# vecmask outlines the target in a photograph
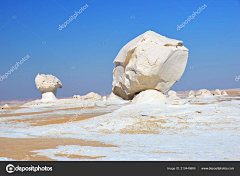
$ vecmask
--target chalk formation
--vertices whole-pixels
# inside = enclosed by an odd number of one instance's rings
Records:
[[[168,93],[169,98],[172,99],[181,99],[176,95],[178,94],[174,91],[172,90],[171,89]]]
[[[60,80],[56,77],[52,75],[48,74],[49,75],[42,74],[38,74],[35,79],[35,83],[37,88],[38,89],[42,91],[42,101],[46,101],[57,100],[56,96],[57,90],[58,88],[62,88],[62,84]]]
[[[75,99],[90,100],[102,100],[102,98],[99,94],[92,92],[91,92],[86,95],[82,96],[78,95],[74,95],[73,98]]]
[[[188,58],[188,49],[182,45],[182,41],[168,38],[152,31],[148,31],[128,42],[120,51],[114,61],[115,65],[113,72],[112,92],[108,98],[105,96],[102,97],[96,93],[91,92],[84,96],[74,95],[72,99],[114,101],[125,100],[133,100],[132,103],[161,102],[166,102],[168,101],[164,93],[168,92],[168,97],[171,99],[180,99],[175,91],[172,90],[168,91],[181,77],[185,69]],[[57,100],[56,95],[57,89],[62,87],[61,81],[53,75],[38,74],[35,79],[35,82],[38,89],[42,91],[42,100]],[[196,92],[190,90],[188,98],[200,97],[223,96],[227,95],[226,91],[217,89],[212,93],[206,89],[202,89]],[[178,101],[172,101],[175,103]]]
[[[195,92],[191,90],[189,93],[189,98],[194,98],[195,96]]]
[[[222,95],[220,90],[218,89],[217,88],[214,92],[214,96],[221,96]]]
[[[227,91],[222,90],[221,93],[221,95],[226,96],[224,95],[229,95],[225,92]]]
[[[182,45],[182,41],[171,39],[156,33],[152,31],[148,31],[143,34],[139,36],[132,40],[123,47],[118,54],[114,61],[116,65],[113,71],[113,79],[112,86],[113,84],[112,92],[116,95],[121,97],[126,100],[131,100],[135,94],[148,89],[153,89],[158,90],[163,94],[167,92],[172,86],[175,83],[180,79],[185,69],[188,57],[188,49]]]
[[[196,94],[197,97],[210,97],[214,95],[208,90],[206,89],[200,89]]]
[[[146,90],[141,92],[133,98],[132,103],[135,104],[143,104],[148,103],[146,104],[153,103],[163,104],[168,101],[168,100],[165,95],[163,95],[160,91],[149,89],[150,90]]]

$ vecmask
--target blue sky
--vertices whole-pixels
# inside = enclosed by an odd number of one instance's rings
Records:
[[[184,45],[189,49],[189,56],[187,66],[181,79],[170,89],[177,90],[217,89],[240,88],[240,81],[236,82],[234,78],[240,74],[240,0],[151,0],[147,1],[135,0],[130,1],[124,0],[50,0],[0,0],[0,75],[4,75],[13,66],[28,54],[30,58],[21,65],[5,79],[0,82],[0,100],[30,98],[41,98],[41,91],[36,88],[34,79],[38,73],[45,74],[51,74],[58,77],[63,84],[63,88],[58,90],[57,97],[68,97],[76,94],[83,95],[92,91],[101,94],[110,94],[112,87],[112,72],[115,65],[113,61],[120,50],[126,43],[146,31],[151,30],[170,38],[182,40]],[[89,6],[62,30],[58,30],[59,25],[63,24],[73,14],[86,4]],[[180,30],[175,28],[206,3],[206,8]]]

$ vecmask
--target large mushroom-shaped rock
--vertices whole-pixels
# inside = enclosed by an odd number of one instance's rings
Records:
[[[218,89],[217,88],[214,92],[214,96],[221,96],[221,91]]]
[[[168,95],[170,99],[180,99],[177,95],[177,93],[175,91],[171,90],[169,92],[168,90]]]
[[[35,79],[35,83],[37,88],[42,91],[42,100],[46,101],[57,100],[56,95],[56,93],[58,88],[62,88],[62,84],[60,80],[56,77],[52,75],[48,74],[47,75],[43,74],[38,74]]]
[[[206,97],[213,96],[213,95],[209,90],[205,89],[200,89],[196,94],[197,97]]]
[[[189,93],[189,98],[194,98],[195,96],[195,94],[193,90],[192,89]]]
[[[135,104],[153,104],[151,103],[165,104],[168,100],[166,96],[159,91],[155,90],[154,90],[148,89],[150,90],[146,90],[141,92],[133,98],[132,103]]]
[[[187,63],[188,55],[188,49],[182,45],[182,41],[168,38],[152,31],[148,31],[132,40],[123,47],[118,54],[114,61],[116,65],[113,71],[113,83],[112,81],[113,89],[112,88],[113,93],[127,100],[131,100],[135,94],[148,89],[153,89],[158,90],[163,94],[167,92],[172,86],[175,83],[180,79],[185,69]]]
[[[87,95],[83,96],[81,96],[81,99],[86,100],[92,99],[93,100],[101,100],[102,98],[99,94],[92,92],[88,93]]]
[[[221,93],[221,95],[226,96],[224,95],[229,95],[225,92],[227,91],[222,90]]]

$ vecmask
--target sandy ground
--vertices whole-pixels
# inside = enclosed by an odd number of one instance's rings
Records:
[[[184,104],[174,105],[168,104],[164,105],[154,104],[133,105],[130,101],[110,102],[97,101],[94,103],[82,100],[80,101],[63,100],[59,105],[47,105],[31,106],[22,108],[18,107],[10,107],[0,111],[0,160],[48,161],[56,160],[65,161],[91,160],[104,161],[117,161],[121,160],[134,161],[156,160],[165,161],[187,161],[191,160],[216,161],[240,161],[240,97],[234,92],[228,96],[220,97],[198,98]],[[184,101],[189,99],[181,99]]]
[[[82,146],[103,147],[117,147],[113,145],[108,145],[101,143],[98,141],[88,141],[77,139],[52,138],[5,138],[1,137],[0,140],[0,157],[4,157],[11,158],[15,160],[36,161],[50,161],[55,160],[45,156],[37,155],[33,152],[30,151],[34,150],[47,149],[51,148],[55,148],[60,145],[75,145]],[[88,159],[92,159],[99,158],[101,157],[95,157],[76,155],[72,155],[68,156],[67,154],[56,154],[56,156],[63,156],[71,158]],[[100,156],[103,157],[105,156]]]

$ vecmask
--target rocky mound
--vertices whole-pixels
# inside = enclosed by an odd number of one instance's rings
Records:
[[[166,96],[159,91],[155,90],[149,90],[151,89],[147,90],[141,92],[133,98],[132,103],[135,104],[149,104],[156,103],[165,104],[168,100]]]

